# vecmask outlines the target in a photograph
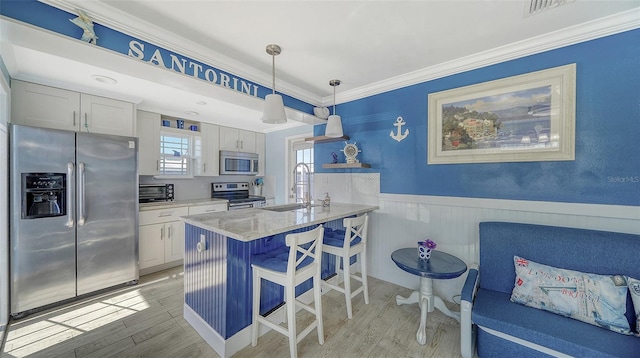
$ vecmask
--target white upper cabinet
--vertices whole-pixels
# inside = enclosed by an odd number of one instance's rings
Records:
[[[80,132],[86,132],[126,136],[134,136],[134,107],[132,103],[96,96],[85,94],[81,94],[81,111],[82,115]]]
[[[238,136],[240,144],[239,151],[252,153],[256,153],[256,132],[242,130],[238,130]]]
[[[139,140],[138,144],[139,148],[139,156],[138,161],[139,171],[139,175],[159,175],[160,145],[160,133],[161,115],[159,114],[137,110],[137,133]]]
[[[219,144],[220,132],[220,127],[216,125],[205,123],[200,123],[201,137],[201,154],[197,159],[198,163],[197,163],[195,175],[198,176],[219,176],[219,152],[220,148]]]
[[[237,151],[255,153],[256,151],[256,132],[248,131],[227,127],[220,127],[220,150]]]
[[[80,109],[80,93],[16,80],[12,80],[11,83],[12,112],[11,117],[11,122],[17,124],[48,128],[76,131],[78,130],[81,116]]]
[[[12,108],[11,123],[47,128],[126,136],[134,136],[134,105],[130,103],[76,92],[12,79],[11,86],[12,96]]]

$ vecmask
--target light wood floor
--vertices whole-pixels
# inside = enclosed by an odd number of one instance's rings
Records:
[[[1,357],[172,357],[219,357],[182,317],[183,303],[183,285],[182,266],[142,277],[139,284],[10,322]],[[335,291],[328,292],[322,297],[325,341],[320,347],[315,330],[298,344],[299,357],[460,357],[460,343],[459,323],[436,310],[429,314],[427,326],[428,341],[424,347],[416,342],[415,335],[419,321],[419,309],[416,304],[397,306],[394,299],[397,294],[408,296],[410,290],[370,277],[370,305],[365,305],[361,294],[353,300],[354,318],[348,321],[343,295]],[[256,347],[247,346],[233,357],[289,357],[288,339],[273,330],[260,338]],[[299,328],[312,317],[304,311],[298,313],[297,323]]]

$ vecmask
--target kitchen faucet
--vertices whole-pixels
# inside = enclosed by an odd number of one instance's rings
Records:
[[[294,169],[294,188],[296,195],[296,203],[298,200],[298,192],[297,187],[299,183],[298,181],[297,174],[298,168],[302,166],[302,167],[306,168],[307,174],[306,190],[303,196],[302,200],[306,207],[309,208],[311,207],[311,187],[310,189],[311,184],[310,177],[311,173],[308,165],[304,163],[298,163]],[[305,185],[303,182],[302,184],[304,187]]]

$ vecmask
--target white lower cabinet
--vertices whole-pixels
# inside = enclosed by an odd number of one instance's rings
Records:
[[[185,241],[185,228],[184,223],[179,217],[184,216],[222,211],[226,211],[228,206],[226,202],[212,204],[208,203],[199,205],[184,206],[175,208],[169,204],[162,209],[144,210],[139,213],[139,267],[141,274],[145,274],[164,269],[180,264],[184,257]]]
[[[169,263],[183,259],[184,245],[184,223],[180,220],[180,216],[185,216],[189,214],[189,207],[181,207],[177,208],[172,208],[144,211],[140,212],[139,219],[140,224],[139,229],[139,266],[140,270]]]

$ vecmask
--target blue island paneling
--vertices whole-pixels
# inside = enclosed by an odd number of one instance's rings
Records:
[[[285,246],[285,235],[290,233],[307,231],[316,228],[316,225],[254,240],[247,242],[241,241],[185,223],[184,291],[185,303],[222,337],[227,339],[251,324],[252,318],[252,275],[251,264],[252,256]],[[283,302],[284,292],[281,286],[263,280],[261,288],[261,298],[260,313],[263,314],[277,307]],[[335,273],[335,256],[323,254],[322,261],[322,277],[326,278]],[[295,288],[298,296],[312,288],[311,279]],[[201,239],[203,234],[207,245],[207,250],[198,253],[197,246]],[[341,228],[343,220],[335,220],[324,225],[328,227]]]

